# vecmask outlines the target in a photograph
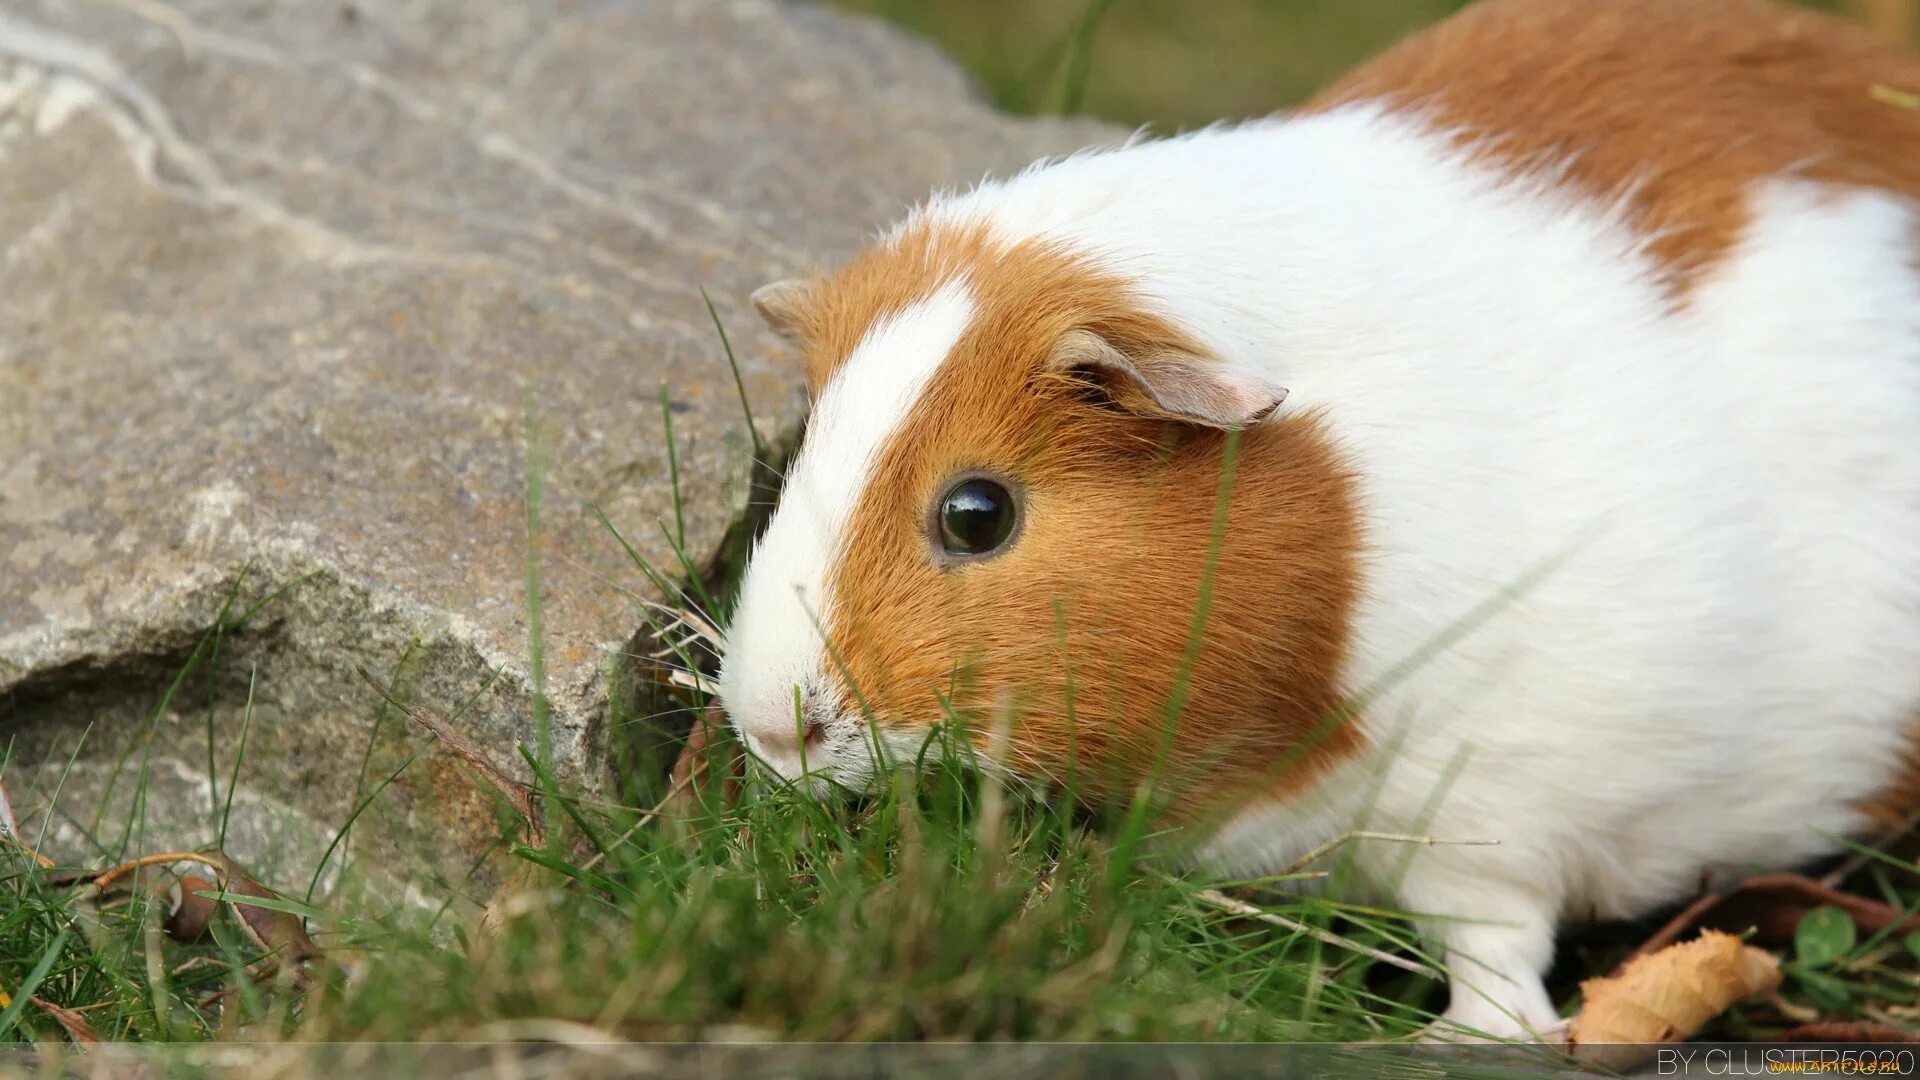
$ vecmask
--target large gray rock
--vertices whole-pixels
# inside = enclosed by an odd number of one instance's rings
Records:
[[[673,510],[658,394],[667,387],[679,444],[686,550],[711,561],[747,505],[753,470],[742,406],[697,289],[709,289],[733,334],[762,436],[776,442],[799,423],[800,384],[744,310],[749,288],[839,255],[927,190],[1112,136],[1106,128],[994,116],[933,50],[873,22],[759,0],[483,3],[470,0],[8,1],[0,10],[0,748],[15,806],[68,858],[117,853],[131,813],[138,846],[212,841],[236,760],[241,784],[226,842],[235,855],[301,874],[366,793],[424,742],[353,674],[363,663],[418,702],[450,711],[501,675],[459,720],[480,744],[516,766],[515,744],[535,745],[527,623],[529,444],[547,463],[538,551],[554,761],[573,782],[601,786],[645,632],[633,595],[656,595],[585,506],[595,504],[654,565],[672,571]],[[458,867],[498,834],[492,806],[442,753],[408,766],[355,827],[355,855],[428,845]],[[208,627],[275,597],[213,649]],[[196,672],[167,696],[198,647]]]

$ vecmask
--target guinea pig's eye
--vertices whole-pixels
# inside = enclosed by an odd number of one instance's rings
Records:
[[[1009,541],[1015,531],[1017,510],[1015,498],[1005,485],[987,477],[975,476],[961,480],[948,489],[936,508],[938,539],[943,550],[951,556],[976,557],[994,553]]]

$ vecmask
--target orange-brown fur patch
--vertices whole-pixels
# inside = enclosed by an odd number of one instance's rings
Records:
[[[1176,329],[1142,313],[1123,282],[1038,243],[998,248],[982,232],[919,223],[817,287],[797,328],[817,392],[873,324],[963,273],[972,284],[979,315],[879,463],[851,523],[831,588],[828,640],[881,722],[921,729],[943,714],[935,692],[950,694],[976,721],[1011,695],[1015,716],[1010,763],[1056,777],[1075,759],[1081,782],[1117,795],[1149,773],[1199,593],[1226,441],[1220,433],[1111,412],[1043,370],[1050,347],[1068,328],[1094,328],[1123,345],[1178,344]],[[1485,0],[1362,67],[1310,103],[1309,110],[1379,99],[1453,129],[1469,154],[1514,174],[1539,173],[1624,213],[1679,298],[1739,240],[1755,181],[1779,175],[1920,194],[1920,116],[1874,88],[1920,93],[1920,61],[1832,18],[1758,0]],[[1253,784],[1283,795],[1362,743],[1343,716],[1342,672],[1358,582],[1359,529],[1350,476],[1318,418],[1292,414],[1245,432],[1207,631],[1169,757],[1175,782],[1229,804]],[[944,482],[965,469],[991,469],[1025,486],[1027,523],[1015,547],[990,560],[942,570],[932,557],[925,523]],[[1901,817],[1920,804],[1920,767],[1873,808]],[[1303,745],[1310,747],[1283,777],[1272,776]]]
[[[1920,720],[1908,726],[1906,744],[1900,756],[1899,771],[1892,783],[1861,803],[1860,809],[1869,827],[1883,834],[1904,832],[1920,822]]]
[[[1309,103],[1312,110],[1379,98],[1457,130],[1474,155],[1520,172],[1545,170],[1602,203],[1619,202],[1679,295],[1735,243],[1749,219],[1747,196],[1756,179],[1783,174],[1920,195],[1920,113],[1875,97],[1875,86],[1920,93],[1920,59],[1834,17],[1761,0],[1485,0],[1365,64]]]
[[[792,312],[792,334],[800,345],[810,390],[817,395],[874,324],[919,300],[953,277],[977,268],[988,245],[983,229],[932,228],[922,223],[910,226],[892,240],[869,249],[812,288],[805,303]]]
[[[975,319],[878,462],[848,528],[829,590],[828,641],[880,723],[920,731],[943,717],[942,695],[969,721],[982,748],[996,707],[1012,705],[1009,766],[1035,779],[1075,777],[1076,787],[1096,796],[1125,796],[1155,768],[1207,562],[1226,442],[1223,432],[1122,413],[1047,366],[1052,347],[1068,329],[1092,329],[1125,351],[1188,346],[1174,327],[1142,311],[1123,282],[1041,242],[999,249],[978,233],[923,225],[845,270],[821,289],[804,335],[815,379],[825,379],[878,315],[900,308],[964,272],[976,306]],[[1259,425],[1242,436],[1211,609],[1161,776],[1178,809],[1193,814],[1241,800],[1254,788],[1282,795],[1362,743],[1343,711],[1342,671],[1357,588],[1358,529],[1350,478],[1318,419],[1294,415]],[[1010,478],[1023,489],[1023,530],[1011,549],[989,560],[944,568],[936,561],[928,526],[931,508],[955,475],[978,468]]]

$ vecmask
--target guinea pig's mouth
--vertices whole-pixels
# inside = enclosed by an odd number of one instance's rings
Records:
[[[931,754],[925,736],[891,727],[855,714],[837,716],[796,733],[797,737],[772,740],[743,731],[748,750],[764,771],[818,798],[831,794],[869,794],[882,778],[897,769],[911,766]]]

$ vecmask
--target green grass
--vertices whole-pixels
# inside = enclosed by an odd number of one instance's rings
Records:
[[[497,937],[354,892],[267,907],[312,914],[315,938],[352,962],[323,965],[308,990],[242,973],[262,955],[226,918],[212,943],[176,944],[152,932],[166,901],[139,891],[98,906],[76,889],[59,888],[16,847],[0,849],[0,985],[17,995],[3,1018],[13,1040],[62,1039],[60,1025],[24,1002],[27,993],[82,1013],[104,1039],[466,1039],[530,1020],[567,1020],[619,1038],[695,1038],[722,1033],[805,1039],[1353,1039],[1407,1033],[1424,1021],[1433,981],[1326,947],[1314,932],[1389,950],[1409,938],[1401,920],[1308,897],[1273,901],[1274,911],[1302,926],[1293,933],[1223,915],[1195,883],[1162,873],[1138,843],[1119,843],[1067,805],[1017,799],[966,767],[934,763],[867,800],[818,802],[751,772],[735,800],[714,789],[662,816],[572,797],[548,780],[549,811],[566,823],[546,846],[515,846],[525,877],[518,917]]]
[[[258,908],[309,915],[312,934],[330,954],[305,985],[260,970],[277,943],[247,933],[229,905],[205,942],[177,942],[158,932],[170,902],[146,889],[95,897],[58,884],[19,847],[0,844],[0,989],[12,991],[4,1038],[35,1044],[68,1038],[56,1013],[27,1002],[26,995],[72,1011],[105,1040],[470,1039],[515,1032],[517,1023],[563,1021],[616,1038],[741,1036],[815,1040],[1353,1040],[1401,1037],[1423,1025],[1441,999],[1404,917],[1316,897],[1252,891],[1268,922],[1227,910],[1209,882],[1185,879],[1155,861],[1147,819],[1135,812],[1116,830],[1059,801],[1017,797],[969,767],[952,719],[947,749],[868,798],[819,802],[750,769],[735,797],[710,784],[664,809],[606,804],[571,792],[547,769],[545,739],[497,762],[542,796],[539,811],[501,837],[514,858],[503,903],[514,915],[499,933],[358,888],[351,875],[329,895],[316,895],[321,866],[304,882],[267,882],[295,900],[247,901]],[[608,525],[637,574],[684,607],[639,608],[668,649],[667,670],[710,670],[713,645],[694,632],[733,590],[727,581],[710,590],[679,538],[678,517],[661,523],[681,564],[673,574],[648,564]],[[540,657],[539,560],[544,462],[536,414],[526,423],[528,655]],[[182,673],[158,694],[157,716],[220,642],[280,594],[247,600],[238,585]],[[322,866],[412,758],[369,787],[338,828]],[[142,853],[140,814],[98,863]],[[209,761],[231,800],[240,762]],[[698,679],[676,703],[696,715],[708,704]],[[401,722],[405,707],[383,706],[368,716],[372,728]],[[224,813],[207,838],[213,848],[227,829]],[[136,738],[120,760],[143,753]]]
[[[1318,1017],[1339,1013],[1358,988],[1336,983],[1311,1007],[1303,971],[1269,970],[1257,961],[1272,945],[1212,931],[1213,917],[1176,886],[1146,876],[1114,889],[1109,869],[1118,855],[1057,809],[1021,808],[989,835],[980,833],[980,790],[969,777],[926,777],[862,806],[826,806],[754,783],[740,806],[659,832],[643,831],[591,871],[571,862],[561,871],[579,886],[532,902],[535,910],[501,940],[473,953],[422,954],[379,965],[365,985],[322,1013],[318,1023],[330,1034],[382,1038],[469,1034],[492,1021],[559,1017],[630,1038],[697,1038],[744,1031],[766,1037],[828,1040],[1285,1038],[1306,1035]],[[425,983],[450,988],[421,1002],[413,989]]]
[[[346,884],[321,897],[309,882],[267,882],[295,900],[246,902],[303,917],[329,955],[305,985],[257,969],[276,943],[248,935],[227,907],[206,942],[176,943],[158,931],[167,899],[139,890],[96,902],[78,889],[59,887],[17,847],[0,846],[0,986],[15,996],[0,1014],[0,1039],[43,1045],[69,1038],[55,1014],[25,1000],[28,994],[75,1013],[105,1040],[462,1040],[532,1036],[555,1029],[622,1039],[1342,1041],[1397,1039],[1417,1031],[1445,999],[1407,916],[1286,888],[1298,881],[1223,883],[1175,873],[1139,804],[1107,822],[1059,801],[1018,796],[968,767],[958,718],[935,735],[947,748],[866,798],[816,801],[749,770],[736,797],[714,782],[661,808],[607,804],[571,791],[547,769],[544,744],[497,759],[542,797],[534,828],[508,827],[501,839],[511,853],[503,930],[423,909]],[[1850,935],[1822,915],[1788,963],[1791,1007],[1831,1017],[1901,1020],[1920,998],[1913,964],[1920,939]],[[542,460],[536,415],[528,412],[528,651],[539,656],[538,581]],[[1564,952],[1557,989],[1606,970],[1646,929],[1611,927],[1573,940]],[[709,670],[714,657],[696,616],[643,607],[678,670]],[[732,588],[650,566],[609,526],[609,538],[634,559],[634,572],[690,609],[713,614]],[[1878,855],[1862,858],[1853,884],[1910,911],[1920,905],[1909,865]],[[189,667],[279,595],[261,584],[259,598],[231,597]],[[1715,1030],[1728,1035],[1765,1034],[1767,1022],[1736,1008]],[[373,783],[337,832],[341,843],[392,775]],[[696,679],[676,705],[697,715],[708,703]],[[405,723],[404,713],[381,707],[369,725]],[[115,852],[139,853],[137,818]],[[219,767],[230,801],[239,762]],[[158,695],[163,704],[179,693],[186,671]],[[420,753],[445,753],[414,730]],[[677,543],[683,571],[699,570]],[[430,704],[457,716],[461,701]]]
[[[226,917],[209,943],[176,944],[153,931],[165,902],[136,892],[103,907],[57,887],[16,848],[0,856],[0,985],[16,996],[0,1017],[0,1039],[41,1044],[66,1038],[58,1022],[24,1002],[26,992],[81,1013],[102,1037],[115,1040],[463,1040],[536,1035],[558,1020],[610,1038],[864,1040],[1374,1040],[1414,1032],[1444,1000],[1437,981],[1403,969],[1427,962],[1405,918],[1328,898],[1284,894],[1288,881],[1242,883],[1232,893],[1291,926],[1224,911],[1207,881],[1175,875],[1129,834],[1059,803],[1016,798],[969,768],[935,763],[865,800],[816,801],[750,772],[736,799],[713,787],[663,816],[549,792],[563,826],[549,846],[514,848],[522,868],[516,916],[499,935],[348,889],[281,909],[311,915],[314,935],[340,959],[320,966],[310,988],[242,973],[262,952]],[[1868,1016],[1915,1003],[1914,940],[1857,935],[1820,918],[1789,961],[1788,996],[1802,1008],[1834,1016]],[[1603,971],[1636,936],[1636,928],[1611,928],[1569,946],[1570,978]],[[1854,886],[1914,908],[1911,866],[1880,856],[1864,860]],[[1738,1009],[1717,1028],[1723,1034],[1765,1034]]]

